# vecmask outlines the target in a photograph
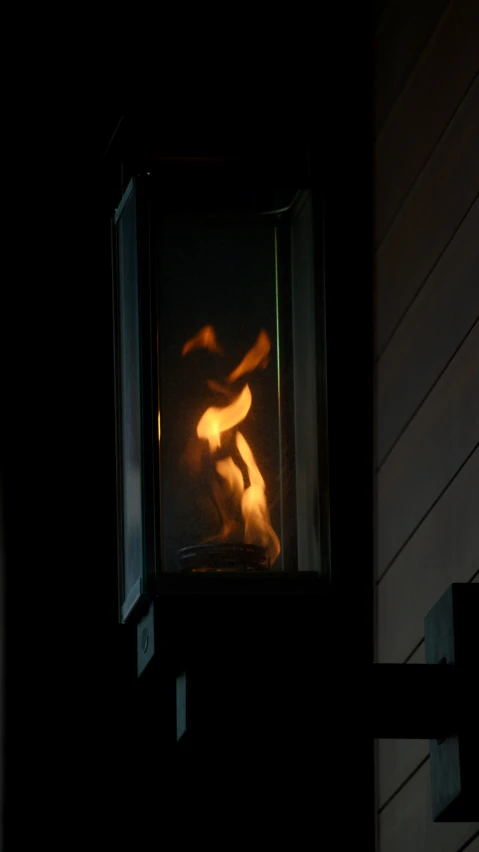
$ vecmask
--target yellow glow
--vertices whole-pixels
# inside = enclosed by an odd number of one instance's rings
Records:
[[[250,446],[240,431],[236,433],[236,447],[248,472],[249,484],[246,489],[243,471],[230,456],[216,461],[215,469],[220,478],[214,478],[211,482],[212,495],[220,516],[222,530],[207,541],[219,540],[242,541],[263,546],[269,563],[273,564],[281,550],[279,539],[272,527],[267,503],[265,482]],[[213,379],[206,381],[209,389],[224,396],[226,404],[222,407],[212,406],[206,409],[196,426],[197,438],[208,442],[209,451],[212,455],[220,448],[222,434],[236,427],[248,416],[252,403],[252,395],[249,385],[245,385],[240,393],[234,396],[230,385],[242,376],[260,367],[266,367],[272,342],[264,329],[259,332],[256,342],[246,354],[240,363],[228,376],[225,384]],[[204,348],[224,355],[222,347],[218,344],[214,328],[208,324],[184,344],[182,351],[183,356],[195,349]],[[201,473],[204,455],[193,443],[185,455],[191,474],[197,476]],[[158,433],[160,439],[160,417],[158,413]]]
[[[244,491],[244,485],[243,476],[240,469],[234,462],[232,458],[228,456],[228,458],[220,460],[216,463],[216,469],[221,476],[226,480],[233,494],[237,495],[240,499]]]
[[[223,408],[213,407],[208,408],[199,421],[197,428],[197,434],[199,438],[208,440],[211,452],[213,452],[221,446],[221,433],[239,424],[247,415],[252,403],[252,396],[249,386],[246,384],[239,396],[229,405]]]
[[[261,330],[255,343],[245,356],[239,365],[232,372],[228,377],[227,381],[231,383],[244,374],[252,371],[261,364],[266,366],[268,354],[271,348],[271,342],[267,333],[263,330]]]
[[[203,327],[200,331],[186,342],[183,347],[182,352],[183,357],[189,352],[196,349],[204,348],[208,350],[219,354],[223,354],[223,350],[217,341],[215,331],[211,324]]]
[[[239,451],[247,467],[251,485],[243,492],[241,507],[245,525],[245,542],[252,544],[259,544],[265,547],[267,557],[272,565],[281,551],[278,537],[272,528],[265,493],[265,483],[257,465],[252,451],[243,435],[237,431],[236,438],[236,443]]]

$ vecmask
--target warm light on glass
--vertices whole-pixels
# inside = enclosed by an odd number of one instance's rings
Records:
[[[245,384],[241,391],[232,395],[232,389],[227,386],[235,382],[241,377],[259,368],[266,369],[271,342],[266,330],[261,330],[256,341],[237,367],[226,378],[226,386],[213,380],[208,380],[208,387],[223,394],[229,401],[224,407],[208,407],[197,424],[197,437],[206,443],[205,448],[214,464],[219,478],[214,479],[211,486],[223,527],[214,540],[242,540],[247,544],[261,545],[264,549],[267,559],[272,566],[281,551],[279,539],[272,526],[266,496],[266,485],[251,448],[242,433],[237,431],[235,435],[235,445],[247,472],[249,483],[245,482],[244,474],[231,455],[224,458],[214,458],[222,450],[222,436],[228,431],[236,428],[247,416],[253,404],[252,393],[249,385]],[[224,355],[224,349],[219,345],[213,326],[206,326],[183,345],[182,356],[200,347]],[[198,459],[195,463],[198,470]]]

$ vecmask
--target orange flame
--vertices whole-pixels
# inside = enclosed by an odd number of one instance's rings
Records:
[[[266,500],[264,480],[259,470],[250,447],[242,434],[237,431],[236,438],[236,443],[239,451],[247,467],[250,480],[250,486],[246,488],[242,496],[241,508],[245,524],[245,541],[250,544],[259,544],[265,547],[267,557],[272,565],[280,552],[280,543],[278,537],[272,527]]]
[[[224,540],[230,538],[241,536],[241,530],[239,522],[235,518],[231,510],[230,497],[224,487],[216,481],[213,481],[213,493],[222,523],[222,528],[219,534],[209,539],[210,541],[219,540]]]
[[[201,418],[197,426],[197,433],[198,437],[208,440],[211,453],[221,446],[221,433],[232,428],[242,421],[247,415],[252,403],[252,396],[249,386],[246,384],[239,396],[235,398],[231,404],[223,408],[213,407],[208,408]]]
[[[271,348],[271,341],[266,331],[261,330],[255,343],[245,356],[239,365],[232,371],[227,380],[229,383],[233,382],[242,375],[246,373],[251,372],[262,363],[266,366],[267,361],[267,357]]]
[[[221,476],[226,480],[233,494],[237,496],[240,500],[244,490],[244,485],[243,476],[240,469],[234,462],[232,458],[228,456],[228,458],[220,460],[216,463],[216,469]]]
[[[216,470],[224,480],[221,486],[217,481],[213,481],[213,492],[222,522],[222,529],[220,535],[213,538],[223,540],[233,537],[241,538],[243,532],[239,523],[241,502],[241,498],[244,491],[244,483],[241,471],[231,458],[220,459],[216,464]]]
[[[210,351],[220,354],[224,354],[224,351],[217,341],[215,331],[211,325],[204,326],[204,327],[185,343],[182,349],[182,355],[184,356],[189,352],[198,349],[204,348]]]
[[[213,495],[220,515],[222,526],[221,532],[211,540],[236,540],[241,537],[249,544],[257,544],[263,547],[270,564],[274,563],[281,550],[279,539],[272,527],[266,499],[265,482],[250,447],[242,434],[236,432],[236,447],[247,469],[250,483],[246,489],[243,473],[231,456],[216,461],[215,468],[222,481],[214,479],[212,483]],[[208,407],[197,424],[197,437],[208,442],[210,454],[214,454],[221,446],[221,434],[232,429],[245,419],[252,405],[252,393],[247,383],[239,394],[234,397],[230,388],[211,379],[207,383],[210,389],[225,396],[231,402],[223,407]],[[241,376],[267,364],[271,341],[266,331],[261,330],[255,343],[240,363],[228,376],[227,383],[231,384]],[[214,327],[207,325],[183,345],[182,355],[186,354],[194,349],[204,348],[224,354],[216,339]],[[197,446],[192,444],[187,459],[192,472],[199,473],[202,454]]]

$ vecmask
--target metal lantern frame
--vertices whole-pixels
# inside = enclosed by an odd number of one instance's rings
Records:
[[[112,219],[114,286],[116,411],[118,505],[119,601],[120,621],[126,621],[138,605],[141,609],[159,590],[212,589],[244,590],[313,588],[329,581],[329,537],[326,337],[325,332],[322,197],[312,189],[263,191],[264,198],[282,206],[267,210],[259,201],[257,191],[234,187],[240,201],[226,202],[222,190],[208,193],[203,201],[204,185],[196,186],[186,196],[152,172],[133,176]],[[303,467],[308,467],[308,453],[315,470],[308,470],[309,481],[303,494],[298,495],[294,486],[282,491],[282,521],[295,517],[298,524],[310,515],[314,522],[304,526],[299,540],[290,520],[289,536],[280,536],[286,543],[283,572],[269,572],[261,577],[176,577],[161,565],[161,465],[158,437],[158,413],[162,408],[158,364],[161,357],[157,323],[157,290],[158,268],[155,240],[159,220],[166,215],[184,224],[201,221],[212,227],[219,223],[239,225],[246,223],[274,229],[277,272],[277,342],[280,365],[279,417],[281,440],[281,475],[286,468],[289,483],[294,482],[296,448],[301,447]],[[141,460],[140,488],[138,494],[137,564],[132,571],[125,542],[125,528],[127,429],[125,425],[125,404],[136,406],[135,422],[139,428],[137,461]],[[307,383],[296,366],[299,347],[306,351],[314,368]],[[126,373],[135,370],[136,399],[125,402]],[[302,571],[295,572],[303,536],[311,539],[302,550],[315,551],[316,560],[302,555]],[[301,403],[313,416],[305,424],[294,422],[294,411]],[[123,358],[122,334],[134,338],[133,351]],[[303,247],[310,251],[309,266],[304,272]],[[128,225],[132,233],[127,249],[125,231]],[[128,290],[132,308],[125,318]],[[295,445],[295,430],[303,432]],[[136,261],[124,256],[128,249]],[[132,574],[135,581],[125,581]]]

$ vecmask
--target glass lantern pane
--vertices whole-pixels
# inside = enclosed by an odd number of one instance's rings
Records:
[[[158,321],[160,349],[159,379],[161,420],[161,483],[163,570],[249,570],[282,570],[281,539],[281,490],[277,336],[277,265],[275,225],[169,219],[162,222],[158,236]]]
[[[141,463],[140,355],[138,271],[135,192],[133,188],[121,212],[117,226],[119,296],[121,397],[121,424],[123,527],[123,571],[121,595],[122,618],[124,619],[140,595],[143,571],[142,498]]]

